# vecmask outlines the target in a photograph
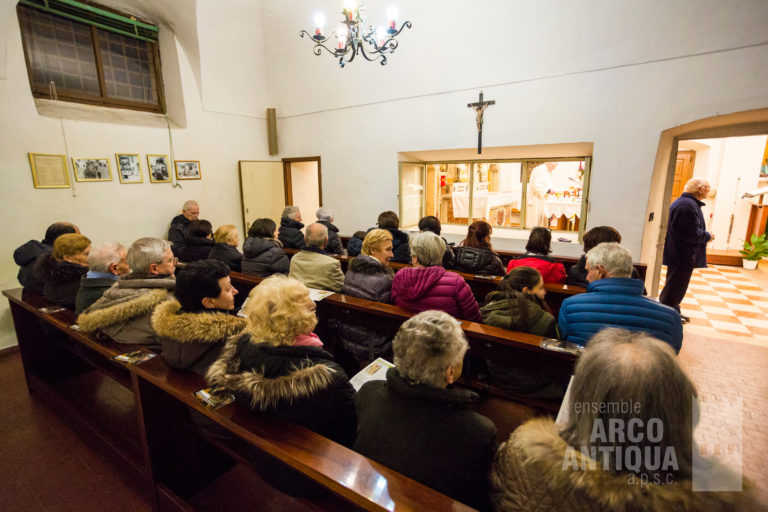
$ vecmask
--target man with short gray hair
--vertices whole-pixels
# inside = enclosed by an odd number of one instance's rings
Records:
[[[118,277],[127,274],[130,270],[127,260],[127,251],[122,245],[116,242],[110,241],[94,247],[88,256],[89,271],[81,279],[80,287],[76,295],[75,312],[79,314],[92,304],[102,297],[103,293],[114,284]]]
[[[305,248],[291,258],[289,276],[303,282],[307,287],[332,291],[340,294],[344,284],[344,277],[339,260],[328,255],[324,250],[328,242],[328,229],[323,224],[314,223],[306,227]]]
[[[182,213],[172,219],[168,235],[168,239],[173,245],[174,254],[179,254],[179,251],[183,246],[188,235],[190,226],[193,221],[198,220],[200,211],[198,203],[194,200],[187,200],[182,207]]]
[[[120,277],[115,284],[104,292],[103,296],[78,316],[78,324],[80,329],[86,332],[98,332],[120,343],[151,345],[160,346],[150,323],[152,313],[157,305],[173,298],[172,292],[175,288],[175,280],[174,273],[177,260],[174,256],[169,242],[158,238],[145,237],[135,241],[127,251],[127,262],[131,269],[130,273]]]
[[[564,300],[559,311],[558,324],[562,338],[583,346],[599,331],[607,327],[618,327],[633,331],[643,331],[652,336],[668,343],[678,352],[681,347],[683,334],[680,316],[674,309],[661,304],[642,295],[644,285],[643,281],[631,278],[632,268],[632,254],[617,243],[602,243],[590,250],[586,256],[587,279],[589,283],[586,293],[575,295]]]
[[[334,219],[333,211],[329,207],[321,206],[316,212],[318,223],[323,224],[328,230],[328,243],[325,251],[330,254],[344,254],[344,250],[338,234],[339,230],[333,223]]]
[[[284,248],[303,249],[305,244],[304,235],[301,230],[304,226],[300,210],[297,206],[286,206],[282,212],[278,234],[278,238],[282,243]]]

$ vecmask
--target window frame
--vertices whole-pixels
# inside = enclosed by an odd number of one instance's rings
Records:
[[[106,96],[106,86],[98,33],[99,27],[67,18],[48,12],[50,16],[89,26],[91,34],[91,44],[94,54],[99,86],[102,95],[98,96],[74,90],[56,88],[56,96],[58,100],[104,107],[118,108],[162,114],[166,114],[166,109],[159,50],[159,43],[138,39],[149,45],[149,50],[152,61],[152,71],[155,77],[158,104],[154,105],[122,99],[113,98]],[[19,12],[22,8],[32,9],[34,8],[17,3],[17,18],[19,25],[26,68],[30,87],[33,97],[44,99],[52,99],[50,91],[35,86],[32,74],[24,29]],[[129,17],[127,14],[119,13],[124,16]],[[123,37],[130,37],[122,33]]]
[[[464,164],[469,165],[469,186],[468,225],[473,222],[474,196],[474,183],[477,164],[508,163],[521,163],[521,172],[526,173],[522,184],[521,211],[521,218],[520,227],[504,227],[494,226],[494,231],[501,230],[505,232],[520,231],[530,232],[532,228],[525,228],[527,209],[527,194],[528,174],[534,166],[526,164],[534,164],[539,165],[546,162],[565,162],[584,161],[584,168],[582,200],[578,233],[578,243],[582,242],[585,227],[590,208],[589,195],[589,190],[592,161],[592,156],[574,156],[570,157],[551,157],[496,159],[482,159],[434,160],[419,162],[405,161],[399,163],[398,170],[399,190],[400,194],[399,201],[399,213],[401,220],[403,216],[402,164],[422,165],[422,181],[425,185],[424,189],[426,190],[426,169],[429,165],[452,164]],[[426,192],[422,194],[421,208],[422,216],[426,213]],[[561,230],[553,230],[553,233],[574,233],[573,231]],[[445,223],[444,225],[465,227],[465,224],[453,224]]]

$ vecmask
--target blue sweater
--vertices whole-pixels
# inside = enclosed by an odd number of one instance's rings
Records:
[[[591,337],[605,327],[615,327],[635,331],[643,331],[656,338],[669,343],[678,353],[682,344],[683,333],[680,315],[672,308],[661,304],[642,295],[644,281],[628,278],[604,278],[589,284],[586,293],[575,295],[564,300],[559,311],[558,322],[562,339],[585,346]]]

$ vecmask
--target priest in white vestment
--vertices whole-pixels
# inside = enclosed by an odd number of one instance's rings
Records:
[[[549,227],[550,214],[546,202],[553,185],[551,175],[558,163],[551,162],[547,162],[534,168],[531,172],[529,182],[527,188],[527,202],[526,227]]]

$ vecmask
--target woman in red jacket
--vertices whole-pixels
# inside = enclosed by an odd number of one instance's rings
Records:
[[[514,268],[521,266],[526,266],[534,268],[540,272],[545,283],[552,283],[561,284],[565,283],[566,277],[565,269],[562,263],[558,263],[552,258],[548,256],[551,252],[551,233],[549,229],[541,227],[536,227],[532,229],[526,248],[526,253],[510,261],[507,268],[508,272]]]

